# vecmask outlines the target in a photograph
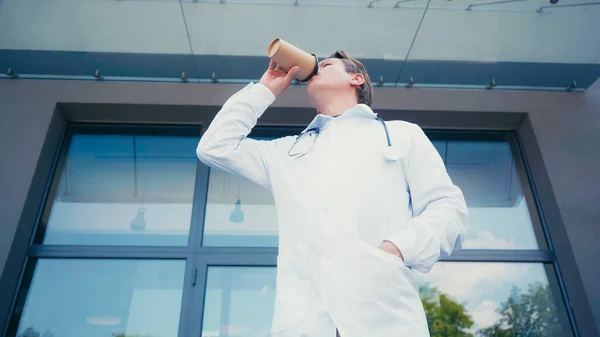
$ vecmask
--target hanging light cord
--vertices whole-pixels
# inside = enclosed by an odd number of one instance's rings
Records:
[[[431,0],[428,0],[427,4],[424,10],[421,18],[416,31],[414,35],[408,51],[399,73],[398,75],[394,86],[396,87],[397,86],[408,59],[412,50],[413,46],[415,42],[421,27],[422,23],[430,5]]]
[[[195,76],[198,76],[198,84],[200,81],[199,77],[200,77],[199,69],[198,69],[193,48],[189,31],[185,14],[183,6],[182,0],[179,0],[180,7],[182,14],[183,21],[187,37],[190,50],[194,67],[197,75]]]
[[[136,197],[138,196],[138,189],[137,170],[137,165],[136,136],[133,136],[133,160],[134,180],[134,191],[133,196]]]

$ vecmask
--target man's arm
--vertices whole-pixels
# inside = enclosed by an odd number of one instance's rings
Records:
[[[224,105],[201,138],[197,148],[197,154],[199,159],[208,166],[220,168],[230,173],[238,175],[266,189],[270,189],[267,161],[274,143],[246,138],[256,124],[258,119],[275,99],[275,97],[268,88],[260,84],[250,84],[230,98]]]
[[[230,98],[223,106],[207,130],[202,136],[197,148],[197,156],[206,165],[219,168],[242,177],[270,191],[269,167],[268,163],[272,155],[273,151],[277,150],[278,145],[277,141],[259,141],[246,138],[264,112],[275,99],[288,88],[297,70],[296,69],[287,73],[280,69],[275,69],[272,60],[268,69],[263,76],[259,84],[250,84]]]
[[[408,227],[397,232],[385,239],[395,245],[401,253],[406,266],[424,273],[429,271],[441,256],[449,256],[453,250],[462,248],[468,222],[468,210],[461,190],[453,184],[438,152],[419,126],[413,124],[411,132],[411,145],[409,158],[406,170],[413,211],[413,218],[409,220]]]

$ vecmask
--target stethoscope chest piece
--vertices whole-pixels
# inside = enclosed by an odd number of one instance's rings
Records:
[[[393,146],[389,146],[384,150],[384,154],[386,161],[390,162],[394,162],[400,159],[402,155],[401,149],[397,147]]]

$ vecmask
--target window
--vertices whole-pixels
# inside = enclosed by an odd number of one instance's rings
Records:
[[[277,247],[278,243],[277,230],[277,222],[274,199],[270,193],[259,186],[219,169],[211,168],[209,177],[203,246],[257,247]]]
[[[68,128],[43,210],[40,215],[29,252],[28,261],[8,329],[8,336],[100,336],[119,337],[142,336],[177,336],[185,333],[184,313],[188,300],[185,296],[193,293],[190,277],[195,269],[195,253],[190,247],[199,246],[199,239],[192,235],[192,229],[197,228],[198,194],[202,180],[197,179],[208,169],[199,165],[195,152],[202,131],[198,127],[116,126],[73,125]]]
[[[71,138],[68,152],[57,182],[53,200],[47,207],[42,223],[44,231],[41,243],[55,245],[131,245],[154,246],[186,246],[189,234],[197,166],[197,162],[194,150],[199,138],[178,136],[76,134]]]
[[[72,125],[67,132],[28,256],[28,261],[15,304],[7,336],[92,336],[123,337],[142,336],[165,337],[188,336],[269,336],[274,305],[277,252],[277,220],[272,196],[261,188],[218,169],[210,169],[196,160],[195,149],[200,137],[200,128],[187,127]],[[536,336],[573,336],[570,309],[564,305],[566,297],[550,242],[547,238],[517,141],[512,133],[486,132],[428,131],[428,135],[442,158],[453,181],[462,188],[471,214],[469,230],[464,249],[441,261],[427,274],[415,273],[433,336],[465,333],[485,337],[512,335],[513,331],[527,331]],[[302,131],[294,128],[257,128],[249,137],[270,139]]]
[[[271,319],[274,310],[276,269],[272,267],[209,267],[208,271],[204,309],[202,336],[271,336]]]
[[[13,328],[18,336],[34,336],[38,334],[42,336],[142,336],[146,335],[159,336],[177,336],[179,325],[185,265],[185,260],[125,260],[103,259],[48,259],[44,258],[33,262],[30,267],[33,271],[31,282],[25,302],[17,308],[15,317],[20,317],[19,322],[14,324]]]
[[[486,138],[463,135],[447,135],[430,133],[434,145],[445,163],[448,173],[455,184],[461,188],[469,209],[469,228],[464,249],[546,249],[547,245],[538,220],[534,219],[531,215],[536,213],[535,206],[527,185],[528,181],[517,168],[517,161],[514,153],[518,153],[515,146],[503,135]]]
[[[457,335],[448,332],[461,331],[471,333],[475,336],[572,336],[568,317],[556,284],[556,276],[551,265],[539,263],[469,262],[439,262],[427,275],[416,274],[422,299],[428,318],[431,334],[443,336]]]
[[[545,237],[516,140],[511,133],[485,133],[434,131],[427,133],[443,160],[451,178],[463,191],[470,211],[469,228],[463,251],[457,252],[445,262],[438,263],[428,275],[416,274],[425,306],[430,308],[430,324],[450,302],[463,310],[465,321],[454,326],[477,336],[498,336],[504,328],[512,323],[508,321],[510,305],[536,305],[549,309],[546,315],[517,329],[535,328],[553,332],[537,334],[550,336],[571,334],[569,319],[564,306],[558,279],[554,271]],[[204,245],[242,247],[247,246],[272,247],[277,245],[277,222],[273,200],[270,194],[260,188],[221,170],[211,168],[210,173],[205,224]],[[530,309],[519,313],[522,319],[536,314]],[[243,212],[244,217],[235,218],[236,212]],[[444,306],[438,299],[444,298]]]

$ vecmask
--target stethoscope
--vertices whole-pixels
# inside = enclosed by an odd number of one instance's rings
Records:
[[[300,158],[308,153],[314,144],[320,132],[320,128],[316,127],[305,131],[298,136],[288,152],[288,156]],[[401,150],[397,148],[392,145],[387,126],[384,120],[378,117],[375,119],[380,122],[383,126],[386,135],[387,145],[388,145],[383,154],[387,162],[394,162],[398,160],[402,155]],[[309,148],[304,151],[294,152],[294,149],[298,146],[304,144],[305,148],[307,143]]]

